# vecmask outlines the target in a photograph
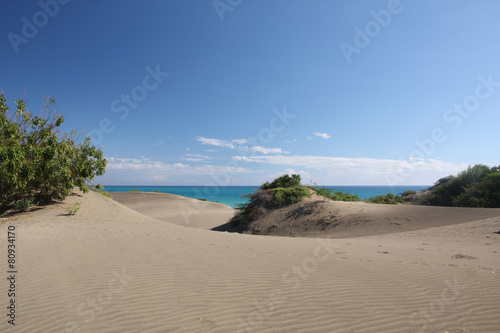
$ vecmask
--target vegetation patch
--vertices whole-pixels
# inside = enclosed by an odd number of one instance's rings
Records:
[[[301,185],[301,179],[300,175],[295,174],[293,175],[284,175],[275,179],[272,183],[266,182],[255,192],[244,196],[250,198],[250,202],[237,208],[240,211],[230,220],[231,226],[245,228],[251,222],[266,214],[268,210],[277,208],[300,202],[302,198],[312,196],[306,186]]]
[[[68,207],[68,215],[74,215],[79,211],[81,203],[80,202],[76,202],[76,203]]]
[[[414,195],[418,192],[409,190],[400,194],[394,195],[393,193],[389,193],[385,195],[381,195],[373,197],[370,198],[365,200],[365,201],[369,203],[382,204],[404,204],[410,202],[414,196]]]
[[[27,110],[24,100],[16,101],[16,111],[12,114],[8,113],[9,109],[4,94],[0,92],[0,213],[9,210],[25,210],[34,205],[55,200],[61,200],[68,196],[73,188],[77,187],[84,192],[90,190],[86,183],[92,181],[95,176],[104,175],[106,163],[101,150],[91,145],[91,139],[78,136],[74,130],[69,133],[64,133],[59,129],[64,121],[64,117],[55,113],[55,100],[45,97],[42,116],[34,116]]]
[[[316,194],[335,201],[350,201],[348,202],[360,201],[360,199],[358,195],[349,194],[342,191],[335,191],[331,189],[323,187],[314,186],[310,186],[308,187],[316,192]]]
[[[280,207],[291,204],[297,203],[301,201],[303,197],[309,197],[311,196],[307,188],[304,186],[298,185],[300,186],[295,186],[287,188],[280,187],[271,189],[271,193],[273,196],[273,203]]]
[[[90,188],[91,190],[101,194],[107,197],[112,198],[112,197],[109,192],[106,191],[103,185],[99,184],[97,184],[97,185]]]
[[[467,207],[496,208],[500,207],[500,167],[489,167],[485,165],[478,164],[461,172],[456,176],[450,176],[439,179],[429,190],[428,196],[424,199],[424,203],[432,205],[444,206]]]

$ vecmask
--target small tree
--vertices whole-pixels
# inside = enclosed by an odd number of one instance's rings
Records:
[[[288,188],[294,187],[296,186],[300,186],[301,179],[300,175],[296,174],[290,175],[286,174],[277,178],[271,183],[267,182],[261,186],[261,189]]]
[[[9,116],[7,104],[4,94],[0,92],[0,210],[5,210],[14,205],[20,207],[26,206],[18,203],[29,202],[39,202],[65,198],[75,186],[87,193],[88,188],[84,182],[93,180],[95,176],[103,175],[105,171],[106,161],[101,150],[91,145],[91,141],[89,137],[79,141],[76,137],[76,130],[69,133],[62,133],[58,129],[64,121],[64,117],[55,113],[54,107],[55,103],[54,99],[44,98],[43,116],[34,116],[27,110],[23,100],[16,101],[17,109],[15,113]]]

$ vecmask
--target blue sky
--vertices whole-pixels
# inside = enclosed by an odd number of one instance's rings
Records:
[[[114,1],[43,0],[2,2],[0,14],[0,85],[12,108],[16,99],[25,98],[32,113],[40,111],[43,95],[56,98],[58,112],[66,117],[65,130],[87,131],[109,160],[106,175],[96,181],[109,185],[258,185],[284,173],[301,173],[304,181],[327,185],[426,185],[473,164],[500,165],[500,121],[500,1],[368,1],[272,0]]]

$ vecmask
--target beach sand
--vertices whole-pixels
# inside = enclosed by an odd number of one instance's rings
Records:
[[[170,223],[209,230],[220,225],[228,220],[235,214],[236,210],[226,205],[219,203],[198,200],[173,194],[146,192],[111,192],[113,199],[136,211],[153,218]]]
[[[63,202],[13,217],[0,219],[1,268],[5,275],[7,270],[7,228],[16,227],[16,327],[7,323],[9,280],[0,279],[0,303],[4,313],[0,325],[0,332],[313,332],[497,332],[500,325],[500,217],[479,218],[461,224],[436,209],[433,220],[439,227],[425,225],[424,229],[358,237],[333,239],[263,236],[207,231],[213,221],[204,225],[201,219],[197,228],[154,219],[94,192],[83,194],[78,191]],[[75,216],[67,216],[68,205],[81,201],[81,208]],[[157,213],[163,218],[184,222],[177,212]],[[419,210],[417,206],[411,215],[418,216]],[[399,210],[397,216],[405,218]]]

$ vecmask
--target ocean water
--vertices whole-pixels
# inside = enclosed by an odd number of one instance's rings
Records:
[[[174,194],[199,199],[203,198],[209,201],[216,201],[227,205],[231,207],[235,208],[240,204],[248,203],[248,198],[242,197],[242,195],[252,193],[260,187],[258,186],[234,186],[220,187],[198,186],[105,186],[105,190],[112,192],[124,192],[132,190],[139,190],[145,192],[157,191]],[[362,200],[379,195],[384,195],[388,193],[398,194],[408,190],[421,191],[431,186],[324,186],[335,191],[343,191],[350,194],[357,194]]]

